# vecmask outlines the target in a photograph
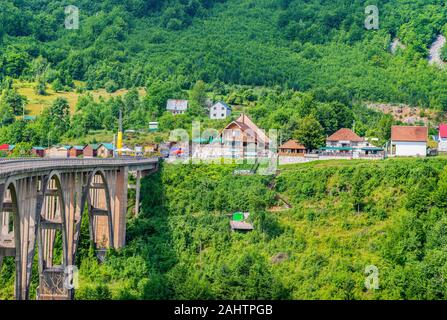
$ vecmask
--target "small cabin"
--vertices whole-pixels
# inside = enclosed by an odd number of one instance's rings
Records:
[[[306,153],[306,148],[296,140],[290,140],[285,143],[279,147],[279,155],[282,156],[304,157]]]
[[[89,144],[84,147],[83,154],[84,158],[92,158],[97,157],[97,151],[100,145],[98,144]]]
[[[253,224],[252,224],[248,222],[250,214],[241,212],[237,212],[232,215],[232,218],[230,222],[230,226],[233,232],[236,231],[240,231],[244,232],[253,231],[254,229]]]
[[[73,146],[69,151],[69,157],[72,158],[77,158],[83,156],[83,151],[85,147],[83,146]]]
[[[210,119],[215,120],[220,120],[225,119],[231,115],[232,110],[230,106],[229,106],[225,103],[221,101],[219,101],[210,108],[209,115]]]
[[[45,148],[41,147],[32,147],[31,152],[32,156],[41,158],[45,157]]]
[[[115,149],[113,144],[109,143],[102,143],[97,150],[97,157],[100,158],[110,158],[114,156],[114,151]]]
[[[45,153],[45,156],[49,158],[68,158],[69,156],[69,151],[71,148],[71,146],[55,146],[48,148]]]
[[[166,110],[174,115],[182,114],[186,113],[186,112],[188,108],[188,102],[187,100],[175,99],[169,99],[167,102]]]

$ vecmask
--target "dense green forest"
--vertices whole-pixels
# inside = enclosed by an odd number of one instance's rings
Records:
[[[447,260],[446,246],[447,162],[444,158],[425,159],[391,159],[379,162],[359,161],[317,162],[304,165],[283,166],[279,176],[235,176],[232,171],[238,167],[229,165],[202,165],[190,166],[166,165],[156,174],[145,178],[143,184],[143,211],[137,219],[129,210],[127,246],[118,252],[110,251],[105,263],[100,264],[89,247],[88,219],[84,220],[77,262],[80,267],[80,286],[75,299],[447,299],[447,288],[445,283]],[[230,230],[228,213],[250,211],[255,230],[250,233],[235,233]],[[11,298],[14,286],[14,258],[7,258],[0,279],[0,298]],[[375,265],[379,270],[379,290],[365,289],[365,267]],[[277,205],[277,192],[292,205],[292,209],[273,210]],[[35,292],[37,277],[36,269],[31,292]],[[276,187],[271,189],[274,178]]]
[[[446,299],[447,289],[444,281],[447,263],[447,255],[445,249],[447,170],[445,159],[398,159],[381,162],[356,162],[320,163],[285,167],[276,179],[276,190],[269,190],[273,177],[255,176],[232,176],[232,166],[186,166],[166,165],[157,175],[144,179],[143,213],[138,219],[130,219],[127,247],[120,252],[110,253],[106,263],[101,265],[86,254],[81,263],[81,286],[76,298],[152,299]],[[250,212],[256,230],[246,234],[230,232],[228,213],[241,210]],[[369,265],[375,265],[379,270],[380,289],[371,291],[365,289],[365,269]],[[293,209],[271,212],[267,210],[276,204],[275,195],[279,191],[292,205]]]
[[[5,0],[0,3],[0,80],[2,92],[0,99],[0,143],[45,145],[82,137],[95,130],[116,130],[119,110],[123,110],[126,129],[147,128],[148,121],[160,121],[161,129],[185,128],[195,119],[205,121],[207,117],[203,105],[206,98],[225,100],[229,104],[240,105],[267,129],[280,126],[285,129],[284,138],[292,137],[295,130],[318,121],[324,134],[330,134],[342,127],[353,127],[360,134],[376,134],[384,142],[390,137],[376,130],[378,119],[366,119],[360,107],[363,101],[401,102],[443,111],[447,109],[447,72],[427,63],[428,49],[436,36],[445,30],[446,7],[444,1],[363,1],[241,0],[97,1],[78,1],[80,16],[80,30],[67,30],[64,25],[66,1]],[[27,98],[17,93],[14,83],[24,81],[36,83],[36,94],[45,95],[48,86],[57,91],[74,91],[85,94],[79,99],[75,114],[69,115],[66,101],[59,100],[45,110],[35,122],[21,120]],[[186,116],[173,117],[164,112],[167,98],[190,98],[192,107]],[[370,4],[378,5],[380,15],[380,30],[368,30],[364,28],[365,7]],[[109,93],[124,87],[132,90],[124,97],[95,101],[89,93],[89,89],[106,88]],[[396,36],[406,47],[392,54],[389,49],[391,41]],[[145,95],[138,94],[135,88],[145,88]],[[204,125],[222,127],[223,122]],[[390,120],[384,119],[381,123],[390,126]],[[299,123],[303,117],[312,117],[305,122]],[[346,115],[347,107],[354,116]]]
[[[278,86],[303,90],[315,89],[344,92],[351,98],[360,99],[403,102],[443,109],[447,108],[446,74],[427,64],[428,48],[438,34],[444,31],[447,11],[444,1],[436,0],[405,1],[401,0],[354,1],[340,0],[177,0],[77,1],[81,16],[80,30],[65,30],[64,25],[64,9],[68,2],[60,0],[4,0],[0,5],[0,32],[2,36],[0,68],[0,78],[9,77],[28,79],[40,79],[47,82],[70,85],[73,79],[87,81],[87,88],[107,87],[112,88],[146,86],[156,80],[173,80],[185,89],[191,87],[197,80],[257,86]],[[364,29],[365,7],[372,4],[380,9],[380,30]],[[407,48],[393,56],[389,51],[390,40],[398,36]]]

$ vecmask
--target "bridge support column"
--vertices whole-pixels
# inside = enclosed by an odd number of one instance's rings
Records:
[[[82,202],[82,189],[85,178],[85,174],[81,172],[77,173],[65,173],[61,175],[61,182],[65,204],[65,219],[67,239],[67,253],[68,251],[67,262],[68,267],[75,264],[75,255],[77,248],[77,228],[81,221],[81,217],[83,210],[81,202]]]
[[[17,181],[17,198],[18,215],[16,214],[15,232],[16,238],[16,287],[15,294],[17,300],[25,300],[29,299],[29,287],[31,279],[32,265],[33,265],[35,249],[37,233],[37,218],[36,211],[39,186],[39,177],[29,177]]]
[[[136,191],[135,210],[135,216],[137,217],[139,216],[140,208],[140,202],[141,184],[141,171],[137,171],[136,176]]]
[[[111,184],[110,188],[114,190],[111,191],[112,199],[112,212],[114,231],[114,247],[118,249],[125,246],[126,234],[126,221],[128,198],[128,176],[129,172],[127,167],[123,167],[118,171],[116,171],[116,183],[112,186]]]

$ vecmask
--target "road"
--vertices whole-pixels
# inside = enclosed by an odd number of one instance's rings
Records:
[[[72,168],[77,169],[83,168],[87,169],[97,167],[105,168],[114,167],[129,167],[129,169],[140,169],[141,167],[153,165],[159,162],[158,158],[141,158],[137,159],[133,158],[94,159],[54,159],[42,158],[36,159],[32,158],[26,159],[13,159],[5,158],[0,160],[0,177],[4,177],[13,174],[52,170],[64,169],[64,170]]]

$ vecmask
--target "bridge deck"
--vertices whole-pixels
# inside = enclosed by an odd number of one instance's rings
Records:
[[[39,171],[56,170],[81,170],[85,169],[86,170],[98,167],[103,168],[128,167],[130,169],[139,170],[152,167],[158,163],[158,158],[129,158],[91,159],[31,159],[6,159],[0,159],[0,178],[12,175]]]

